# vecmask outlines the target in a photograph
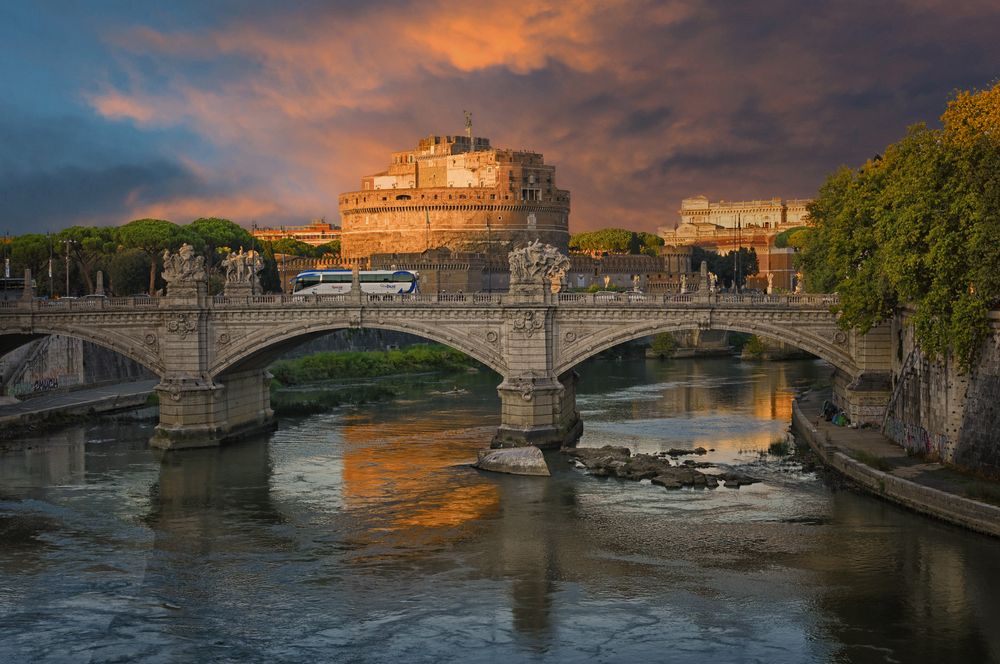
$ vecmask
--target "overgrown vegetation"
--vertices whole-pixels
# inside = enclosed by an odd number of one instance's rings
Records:
[[[345,378],[373,377],[404,373],[413,373],[429,371],[458,371],[477,366],[476,361],[460,352],[445,346],[427,344],[411,346],[404,349],[383,351],[343,352],[325,352],[294,359],[277,361],[268,369],[282,386],[290,386],[323,380]]]
[[[382,385],[372,385],[370,386],[354,386],[337,389],[302,392],[283,390],[272,392],[271,399],[271,406],[276,416],[305,416],[329,411],[334,408],[344,405],[359,405],[372,402],[392,399],[398,394],[395,389]]]
[[[767,349],[765,344],[762,339],[755,335],[750,335],[743,346],[742,353],[756,359],[762,358]]]
[[[797,262],[805,274],[807,291],[840,293],[840,325],[865,331],[890,318],[901,305],[914,306],[915,337],[923,350],[934,358],[953,350],[963,371],[971,369],[989,332],[988,313],[1000,300],[1000,82],[988,90],[958,93],[947,105],[940,130],[920,124],[910,128],[906,136],[855,170],[844,167],[830,176],[809,208],[814,227],[806,233]]]
[[[787,438],[783,438],[773,441],[768,448],[768,454],[774,456],[788,456],[792,451],[792,446],[790,442]]]
[[[659,356],[668,358],[672,356],[678,346],[676,338],[669,331],[655,335],[652,339],[650,349]]]

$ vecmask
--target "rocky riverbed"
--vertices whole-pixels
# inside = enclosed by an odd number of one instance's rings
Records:
[[[679,489],[685,487],[717,488],[720,483],[727,488],[734,488],[759,482],[757,478],[735,471],[705,472],[701,470],[718,469],[715,464],[695,461],[691,459],[679,460],[679,456],[704,454],[708,451],[701,447],[693,450],[673,449],[655,454],[632,454],[628,447],[609,446],[598,448],[564,448],[560,451],[568,457],[570,462],[596,477],[613,477],[626,480],[638,481],[648,479],[654,484],[670,489]]]

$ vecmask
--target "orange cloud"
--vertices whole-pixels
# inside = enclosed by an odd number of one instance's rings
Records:
[[[922,78],[922,64],[913,58],[887,57],[923,34],[936,35],[934,23],[909,27],[901,43],[873,30],[870,45],[853,52],[838,48],[844,34],[861,40],[854,12],[832,6],[810,21],[791,22],[779,6],[772,14],[694,0],[658,1],[542,0],[525,6],[496,1],[474,3],[427,0],[410,4],[372,2],[357,6],[239,18],[210,29],[165,32],[145,26],[117,32],[109,39],[119,51],[125,83],[107,86],[89,99],[99,115],[144,126],[183,127],[206,142],[196,159],[177,146],[172,158],[194,160],[191,170],[236,192],[229,196],[185,198],[161,208],[193,212],[195,204],[227,204],[260,220],[288,221],[282,215],[336,217],[336,194],[357,188],[361,175],[385,168],[389,152],[413,145],[422,134],[461,132],[461,109],[474,110],[477,132],[506,147],[533,147],[557,166],[559,185],[573,192],[572,228],[581,229],[613,224],[648,229],[673,222],[680,197],[700,192],[719,198],[811,195],[825,173],[841,161],[867,156],[893,138],[881,135],[883,124],[838,102],[881,104],[879,71],[896,81]],[[934,0],[923,0],[920,12],[935,12]]]

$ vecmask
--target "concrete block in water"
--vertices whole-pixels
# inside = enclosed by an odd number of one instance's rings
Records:
[[[534,446],[525,447],[478,450],[478,461],[472,466],[482,470],[512,474],[539,476],[550,476],[550,472],[540,449]]]

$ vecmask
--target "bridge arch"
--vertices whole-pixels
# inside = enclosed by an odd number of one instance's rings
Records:
[[[331,332],[346,329],[379,329],[407,333],[450,347],[476,360],[501,375],[505,375],[506,363],[502,354],[497,350],[488,349],[486,343],[477,343],[476,339],[465,333],[427,324],[382,321],[358,325],[342,321],[315,324],[306,326],[298,325],[291,328],[277,328],[261,330],[242,339],[237,343],[217,354],[210,367],[209,374],[214,377],[254,368],[263,368],[288,351],[305,342]]]
[[[98,330],[77,326],[66,328],[41,323],[32,325],[29,331],[14,329],[0,329],[0,354],[5,354],[23,345],[46,336],[55,335],[83,340],[112,351],[133,360],[161,378],[165,372],[165,368],[156,348],[156,336],[152,336],[153,342],[140,341],[113,329],[103,328]]]
[[[586,360],[615,346],[648,336],[665,332],[682,332],[701,329],[747,333],[783,342],[812,354],[851,376],[855,376],[859,372],[849,350],[847,333],[836,330],[831,339],[824,338],[817,330],[805,330],[757,322],[743,323],[730,321],[713,321],[708,327],[695,321],[684,321],[659,323],[650,321],[617,327],[609,332],[595,335],[566,344],[566,336],[562,337],[562,346],[554,364],[557,375],[573,369]]]

